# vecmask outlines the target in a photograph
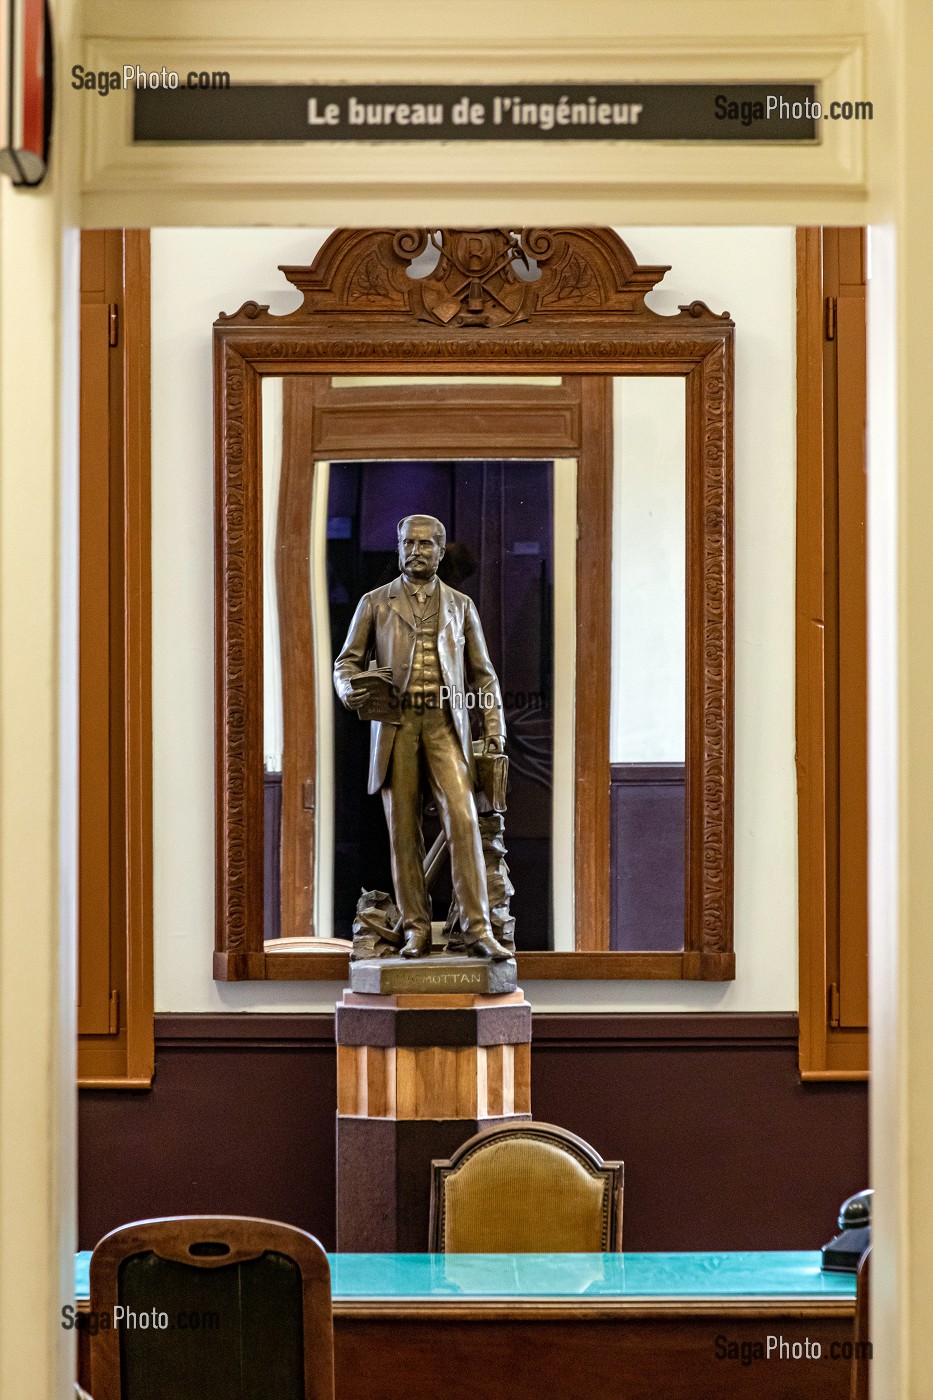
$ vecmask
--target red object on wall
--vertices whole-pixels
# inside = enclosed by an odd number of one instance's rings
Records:
[[[51,106],[51,60],[45,0],[0,0],[0,157],[0,170],[9,175],[15,185],[36,186],[46,174]]]

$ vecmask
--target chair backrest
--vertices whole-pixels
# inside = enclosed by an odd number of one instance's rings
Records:
[[[206,1400],[215,1395],[231,1400],[333,1400],[333,1332],[329,1265],[321,1244],[305,1231],[274,1222],[240,1217],[191,1216],[136,1222],[109,1233],[94,1249],[90,1263],[91,1385],[95,1400]]]
[[[862,1255],[857,1270],[853,1360],[850,1391],[851,1400],[869,1400],[870,1388],[869,1380],[871,1356],[869,1322],[870,1300],[870,1264],[871,1246]]]
[[[583,1140],[554,1124],[522,1121],[487,1128],[466,1142],[449,1160],[432,1163],[430,1249],[434,1252],[466,1253],[606,1252],[621,1249],[623,1182],[623,1163],[605,1161]]]

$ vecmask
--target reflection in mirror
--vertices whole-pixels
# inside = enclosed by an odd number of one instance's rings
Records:
[[[261,446],[263,565],[262,573],[263,629],[264,879],[264,939],[278,937],[280,930],[280,832],[282,800],[283,727],[281,655],[276,574],[276,535],[282,459],[282,377],[269,377],[262,381],[262,435]]]
[[[505,834],[518,950],[573,950],[574,725],[576,629],[587,622],[576,614],[576,463],[571,458],[314,461],[310,446],[286,444],[289,471],[302,473],[302,558],[282,568],[292,547],[283,509],[283,379],[268,377],[262,384],[264,852],[264,938],[348,939],[361,889],[392,891],[387,833],[381,800],[366,793],[370,726],[343,708],[333,693],[332,668],[360,596],[397,576],[396,525],[413,510],[437,515],[448,527],[448,546],[440,577],[475,601],[504,698],[510,778]],[[681,377],[628,376],[614,380],[613,572],[610,741],[612,826],[610,947],[626,951],[679,950],[684,947],[685,747],[685,389]],[[283,706],[283,653],[292,645],[287,673],[295,675],[294,646],[306,649],[304,692]],[[290,756],[284,725],[296,706],[307,711],[308,752]],[[444,869],[432,889],[434,919],[443,924],[450,900],[450,872]],[[429,804],[424,828],[429,846],[438,824]],[[301,583],[290,598],[278,596],[286,577]],[[298,892],[283,889],[283,872],[304,884]],[[290,783],[283,771],[291,761],[299,770]]]
[[[303,951],[348,949],[350,940],[332,938],[329,897],[333,887],[333,745],[319,745],[315,735],[332,734],[332,694],[315,687],[315,676],[331,667],[328,638],[312,625],[312,597],[326,591],[326,557],[314,542],[326,536],[327,472],[315,474],[310,445],[303,439],[285,442],[285,397],[295,382],[269,376],[262,381],[262,474],[263,722],[264,784],[263,817],[263,938],[273,949],[284,936]],[[305,516],[295,530],[295,505]],[[329,912],[323,921],[317,911],[323,907]]]
[[[316,538],[315,549],[326,555],[327,619],[316,609],[315,634],[330,633],[331,667],[345,640],[350,620],[362,595],[399,577],[396,526],[406,514],[427,513],[446,523],[448,540],[438,577],[475,602],[502,694],[510,768],[505,833],[516,943],[520,951],[553,949],[555,926],[569,930],[567,870],[556,871],[552,857],[555,818],[563,823],[572,807],[572,772],[566,764],[555,774],[555,745],[572,751],[573,615],[566,607],[555,617],[555,591],[567,592],[565,576],[574,577],[574,544],[555,523],[573,521],[574,462],[513,460],[400,460],[317,463],[316,476],[329,471],[326,540]],[[347,937],[361,888],[392,891],[388,841],[381,801],[367,795],[370,726],[338,704],[332,707],[333,770],[339,775],[333,800],[334,884],[330,915],[335,933]],[[443,924],[451,904],[450,865],[445,861],[431,889],[434,918]],[[428,799],[424,827],[428,848],[439,831],[438,819]],[[482,737],[481,712],[474,705],[469,712],[474,738]],[[318,676],[326,684],[330,671],[322,656]],[[321,725],[319,749],[328,739]]]
[[[686,669],[686,426],[685,381],[677,376],[627,376],[614,379],[613,584],[610,748],[612,795],[611,818],[611,948],[619,950],[680,950],[684,949]]]

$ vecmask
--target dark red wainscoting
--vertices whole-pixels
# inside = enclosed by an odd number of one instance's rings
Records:
[[[593,1143],[605,1156],[625,1161],[625,1249],[634,1251],[816,1248],[833,1233],[838,1204],[868,1182],[867,1087],[864,1083],[799,1083],[795,1015],[537,1015],[533,1029],[532,1104],[535,1117],[560,1123]],[[156,1075],[151,1091],[81,1090],[79,1114],[79,1247],[90,1248],[105,1232],[128,1220],[169,1214],[230,1213],[271,1217],[309,1229],[332,1250],[335,1236],[335,1054],[331,1016],[224,1014],[156,1017]]]

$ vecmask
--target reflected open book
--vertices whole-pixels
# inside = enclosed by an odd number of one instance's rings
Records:
[[[350,682],[354,695],[363,694],[365,698],[363,704],[356,712],[361,720],[370,721],[397,721],[399,716],[399,700],[398,691],[393,681],[391,671],[388,667],[369,670],[353,677]]]

